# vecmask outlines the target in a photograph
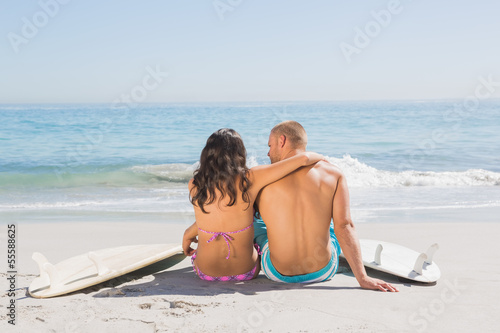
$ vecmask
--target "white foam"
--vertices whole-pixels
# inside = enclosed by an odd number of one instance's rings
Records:
[[[147,165],[135,166],[130,169],[136,173],[147,173],[159,178],[171,181],[188,182],[192,178],[194,170],[198,167],[199,162],[192,164],[174,163],[170,164],[152,165]]]
[[[66,208],[70,208],[90,206],[100,206],[112,204],[114,202],[90,201],[80,201],[76,202],[42,202],[22,203],[7,205],[8,204],[0,205],[0,210],[21,209],[48,209],[55,208],[53,209]]]
[[[259,165],[257,161],[257,158],[255,156],[251,156],[247,158],[247,167],[250,168],[254,167]]]
[[[400,187],[423,186],[445,187],[460,186],[496,186],[500,185],[500,173],[479,169],[472,169],[461,172],[452,172],[410,171],[397,172],[380,170],[367,165],[348,155],[344,155],[342,158],[328,157],[329,161],[340,168],[346,176],[350,187]]]
[[[416,206],[418,205],[412,206],[393,206],[379,207],[361,208],[357,208],[356,211],[395,211],[428,210],[432,210],[455,209],[466,209],[485,208],[500,207],[500,202],[491,202],[489,203],[478,204],[468,203],[455,204],[431,205],[433,204],[426,205]]]
[[[93,201],[86,200],[78,201],[36,202],[25,202],[9,204],[4,204],[0,205],[0,212],[15,211],[60,210],[89,211],[118,211],[141,212],[179,212],[192,211],[192,206],[187,198],[187,194],[173,198],[156,197],[138,198],[117,198],[100,201],[99,200]]]

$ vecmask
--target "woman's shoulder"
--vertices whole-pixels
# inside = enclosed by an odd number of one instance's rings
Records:
[[[194,178],[191,178],[188,183],[188,188],[189,192],[193,195],[195,193],[196,193],[196,187],[194,183]],[[194,190],[194,193],[193,192]]]

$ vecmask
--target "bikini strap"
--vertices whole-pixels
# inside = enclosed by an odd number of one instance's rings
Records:
[[[212,234],[213,236],[206,242],[209,243],[220,236],[222,236],[224,239],[227,245],[228,249],[228,253],[225,259],[229,259],[230,255],[230,247],[229,240],[234,240],[234,238],[228,234],[233,234],[241,232],[253,227],[253,223],[250,225],[242,229],[237,231],[227,232],[216,232],[206,231],[200,228],[197,228],[201,231],[208,234]]]

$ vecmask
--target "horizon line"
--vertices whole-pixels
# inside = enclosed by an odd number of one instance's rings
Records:
[[[144,102],[130,103],[138,106],[141,105],[177,104],[202,104],[237,103],[246,103],[253,104],[262,103],[326,103],[349,102],[422,102],[445,101],[454,101],[466,99],[462,97],[456,97],[452,98],[430,98],[408,99],[349,99],[327,100],[265,100],[261,101],[255,100],[239,100],[201,101],[166,101]],[[92,101],[94,102],[0,102],[0,106],[23,105],[102,105],[112,105],[118,103],[112,102],[98,102]],[[483,101],[500,101],[500,97],[496,97],[492,98],[487,98],[481,100]]]

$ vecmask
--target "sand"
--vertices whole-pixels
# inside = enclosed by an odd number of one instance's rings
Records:
[[[18,245],[18,258],[16,326],[8,325],[7,306],[10,299],[6,291],[0,299],[0,332],[247,332],[499,332],[498,321],[500,290],[499,244],[500,224],[472,221],[468,223],[425,223],[357,224],[359,238],[379,239],[400,244],[424,252],[431,243],[438,242],[441,248],[434,257],[442,272],[442,278],[434,285],[411,284],[385,274],[369,271],[369,275],[385,279],[393,283],[400,289],[400,293],[386,293],[360,289],[353,275],[346,267],[330,281],[310,285],[282,284],[270,281],[262,274],[254,281],[234,283],[211,283],[202,281],[195,276],[187,258],[179,257],[180,262],[167,268],[163,262],[145,269],[69,295],[48,299],[35,299],[26,294],[27,287],[39,272],[31,257],[34,251],[42,252],[52,263],[92,250],[125,245],[179,242],[186,224],[177,224],[137,222],[133,223],[19,223],[17,227]],[[6,225],[2,225],[0,230],[2,251],[6,252]],[[3,290],[9,290],[6,274],[1,272]],[[2,272],[6,272],[6,253],[1,262]]]

